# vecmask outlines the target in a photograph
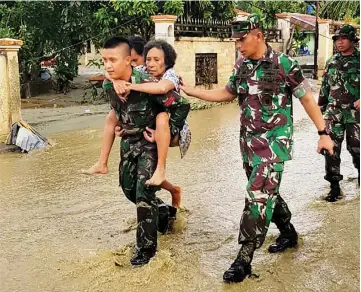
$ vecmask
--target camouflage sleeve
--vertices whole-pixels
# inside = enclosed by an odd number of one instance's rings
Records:
[[[140,66],[136,66],[135,65],[134,70],[138,71],[142,73],[146,73],[146,74],[148,73],[147,68],[145,65],[138,65]]]
[[[111,101],[110,94],[109,94],[112,88],[113,88],[113,84],[110,80],[106,79],[103,82],[102,87],[104,91],[108,96],[109,97],[110,109],[115,109],[114,106],[115,105],[114,102]]]
[[[231,76],[230,76],[227,84],[225,88],[227,91],[235,96],[237,95],[236,80],[238,64],[236,62],[236,64],[232,72]]]
[[[102,86],[104,90],[106,90],[112,87],[112,82],[110,80],[106,79],[103,81],[103,85]]]
[[[329,65],[328,67],[329,62],[327,62],[326,65],[326,67],[322,77],[322,81],[319,95],[318,104],[320,107],[322,112],[324,112],[326,108],[328,102],[328,98],[330,90],[330,87],[328,81],[328,77]]]
[[[289,86],[291,90],[293,95],[298,99],[303,97],[307,92],[308,91],[310,91],[310,87],[308,82],[305,78],[304,76],[301,68],[296,60],[290,60],[290,68],[288,72],[286,72],[287,76],[286,78],[288,86]]]

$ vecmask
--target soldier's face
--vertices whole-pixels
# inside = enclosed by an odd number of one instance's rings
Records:
[[[131,51],[131,62],[132,66],[137,66],[144,65],[144,58],[143,56],[138,54],[133,48]]]
[[[146,64],[148,72],[154,77],[162,77],[166,70],[165,58],[164,53],[163,51],[157,48],[152,48],[152,49],[148,51],[146,58]]]
[[[245,57],[250,58],[256,54],[258,50],[258,48],[262,40],[262,33],[254,31],[250,31],[246,36],[241,39],[237,40],[236,47],[240,54]]]
[[[127,68],[130,66],[131,60],[131,56],[127,54],[127,49],[121,46],[118,46],[114,48],[101,49],[101,53],[104,64],[105,69],[109,75],[112,79],[117,79],[124,80],[123,77],[127,72]]]
[[[347,38],[346,37],[338,36],[335,41],[337,50],[342,53],[342,52],[346,52],[350,51],[353,47],[353,42]]]

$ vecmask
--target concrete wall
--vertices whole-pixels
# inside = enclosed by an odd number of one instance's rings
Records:
[[[236,59],[235,42],[229,39],[221,40],[216,38],[196,37],[182,37],[178,40],[174,42],[174,47],[178,55],[175,68],[176,72],[182,77],[187,85],[191,86],[195,86],[195,57],[197,53],[217,53],[217,64],[218,84],[213,85],[213,88],[222,87],[226,84],[231,73]]]
[[[283,45],[284,47],[283,41],[279,42],[272,42],[268,43],[275,51],[279,52],[283,52]]]

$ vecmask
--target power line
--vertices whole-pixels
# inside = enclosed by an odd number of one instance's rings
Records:
[[[106,32],[102,32],[98,34],[89,38],[72,45],[65,47],[54,52],[51,54],[54,56],[58,55],[61,52],[84,43],[91,40],[96,38],[105,33]],[[109,32],[119,28],[120,27],[130,23],[143,17],[144,16],[140,16],[133,18],[113,28],[111,28]],[[29,59],[29,60],[25,62],[28,63],[32,61],[38,60],[48,57],[44,55],[44,56],[37,57],[35,58]]]

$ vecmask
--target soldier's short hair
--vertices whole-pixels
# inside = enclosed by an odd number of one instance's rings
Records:
[[[103,48],[106,49],[114,48],[118,46],[124,46],[124,51],[128,57],[131,53],[131,48],[128,38],[116,36],[109,39],[104,43]]]
[[[151,49],[156,48],[161,50],[164,52],[166,69],[168,70],[170,68],[174,67],[177,56],[177,55],[174,49],[170,44],[163,40],[155,40],[147,43],[144,49],[144,56],[145,60],[148,53]]]
[[[138,36],[132,36],[128,38],[131,48],[132,49],[134,49],[138,55],[143,55],[145,44],[146,46],[146,42],[142,37]]]

